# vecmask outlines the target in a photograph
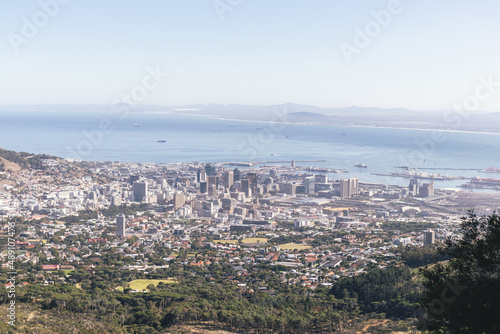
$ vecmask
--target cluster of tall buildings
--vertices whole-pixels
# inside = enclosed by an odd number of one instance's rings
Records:
[[[411,180],[410,178],[409,189],[409,193],[411,196],[424,198],[429,197],[434,195],[434,186],[433,182],[420,185],[419,179],[413,178]]]

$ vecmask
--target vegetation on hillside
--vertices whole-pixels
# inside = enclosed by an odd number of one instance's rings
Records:
[[[44,154],[36,155],[25,152],[16,152],[3,149],[0,149],[0,157],[2,157],[9,161],[18,165],[22,168],[25,169],[46,170],[46,166],[42,162],[42,160],[47,159],[56,159],[56,157]],[[5,165],[0,162],[0,171],[4,171]]]
[[[469,216],[463,219],[461,227],[461,238],[448,240],[441,252],[452,258],[445,264],[438,264],[428,269],[423,270],[424,281],[423,279],[424,291],[422,301],[422,307],[426,311],[426,315],[422,322],[421,327],[433,333],[500,333],[500,305],[498,301],[500,297],[500,217],[496,214],[486,217],[479,217],[473,212],[469,212]]]

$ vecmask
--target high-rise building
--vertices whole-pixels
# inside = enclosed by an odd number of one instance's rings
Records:
[[[116,235],[119,237],[124,237],[125,235],[126,220],[125,215],[118,215],[116,218]]]
[[[111,198],[111,205],[114,206],[120,206],[121,204],[121,196],[118,194],[114,195],[112,195]]]
[[[327,183],[328,181],[328,176],[325,174],[317,174],[313,177],[315,178],[315,182],[318,183]]]
[[[229,188],[233,185],[234,181],[234,172],[231,170],[225,172],[223,178],[223,184],[225,188]]]
[[[358,178],[356,177],[357,178],[352,178],[344,179],[340,180],[340,197],[343,198],[349,198],[353,196],[358,194]]]
[[[216,175],[215,166],[211,164],[206,164],[205,169],[205,171],[207,176],[212,176]]]
[[[174,194],[174,210],[177,210],[185,204],[185,198],[184,193],[180,192],[178,192]]]
[[[204,169],[199,169],[197,172],[197,182],[206,182],[207,180],[207,174]]]
[[[291,195],[296,195],[297,191],[297,185],[295,184],[286,183],[282,183],[281,185],[280,183],[280,188],[281,192]]]
[[[424,247],[426,245],[434,244],[435,242],[435,231],[431,230],[428,230],[423,232],[423,243]]]
[[[410,179],[409,188],[409,194],[413,196],[418,196],[419,194],[419,190],[420,184],[418,179],[412,178]]]
[[[305,177],[303,180],[304,189],[304,193],[307,195],[311,195],[315,193],[315,177],[313,176],[309,176],[311,177]]]
[[[148,183],[144,182],[135,181],[133,184],[133,191],[134,201],[137,202],[141,202],[147,197],[148,189],[147,184]]]
[[[212,197],[216,197],[217,195],[217,189],[215,185],[214,184],[210,184],[208,187],[208,196]]]
[[[251,197],[252,195],[252,190],[250,186],[250,181],[247,179],[242,179],[241,182],[241,191],[244,192],[246,197]]]
[[[248,172],[246,178],[248,179],[250,190],[251,188],[252,193],[256,194],[258,192],[257,189],[258,182],[257,181],[257,173],[255,172]]]
[[[129,176],[129,180],[130,186],[131,184],[132,186],[135,181],[139,181],[139,175],[131,175]]]
[[[237,168],[235,168],[233,172],[234,174],[234,181],[239,181],[240,179],[240,170]]]
[[[207,193],[208,187],[207,182],[200,182],[200,191],[203,195],[203,193]]]
[[[159,179],[158,182],[158,184],[161,190],[164,190],[168,188],[169,187],[168,182],[166,179]]]
[[[434,195],[434,187],[433,182],[430,183],[422,184],[419,189],[419,197],[426,198],[424,197],[429,197]]]
[[[207,176],[207,188],[209,192],[212,185],[213,186],[214,186],[217,191],[218,187],[219,180],[218,176]]]

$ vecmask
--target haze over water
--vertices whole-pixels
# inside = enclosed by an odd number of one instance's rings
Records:
[[[0,147],[10,150],[49,154],[63,157],[77,157],[83,160],[168,163],[198,161],[212,162],[316,160],[327,160],[323,162],[296,163],[301,166],[324,167],[347,170],[349,174],[331,174],[331,178],[359,177],[360,181],[404,185],[408,185],[408,179],[374,175],[370,173],[402,172],[395,166],[407,165],[432,173],[500,178],[500,174],[489,174],[466,170],[428,170],[424,168],[467,168],[480,170],[489,167],[500,168],[500,152],[499,135],[479,133],[446,132],[443,143],[431,142],[432,131],[399,129],[350,127],[292,124],[276,124],[227,120],[203,117],[145,113],[131,113],[124,119],[120,119],[117,114],[105,113],[9,113],[1,113],[0,134]],[[466,180],[434,181],[437,188],[455,187],[466,182]],[[106,118],[111,121],[113,130],[97,136],[100,121]],[[359,163],[365,163],[369,168],[354,167]]]

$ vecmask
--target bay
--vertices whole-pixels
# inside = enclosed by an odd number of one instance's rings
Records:
[[[470,177],[474,176],[500,178],[500,174],[485,174],[477,171],[489,167],[500,168],[500,143],[498,134],[435,131],[366,127],[331,126],[238,121],[204,117],[157,113],[131,113],[124,115],[110,113],[52,112],[48,113],[26,112],[9,113],[4,111],[0,116],[0,147],[10,150],[49,154],[67,158],[98,161],[147,162],[165,163],[199,161],[212,162],[286,161],[325,160],[325,162],[296,162],[300,166],[323,167],[346,170],[349,174],[331,174],[331,178],[359,177],[360,181],[390,184],[407,185],[408,179],[375,175],[371,173],[402,172],[396,166],[407,166],[434,173]],[[456,187],[467,180],[435,181],[436,188]],[[430,168],[460,168],[477,170],[434,170]],[[368,168],[354,167],[363,162]]]

